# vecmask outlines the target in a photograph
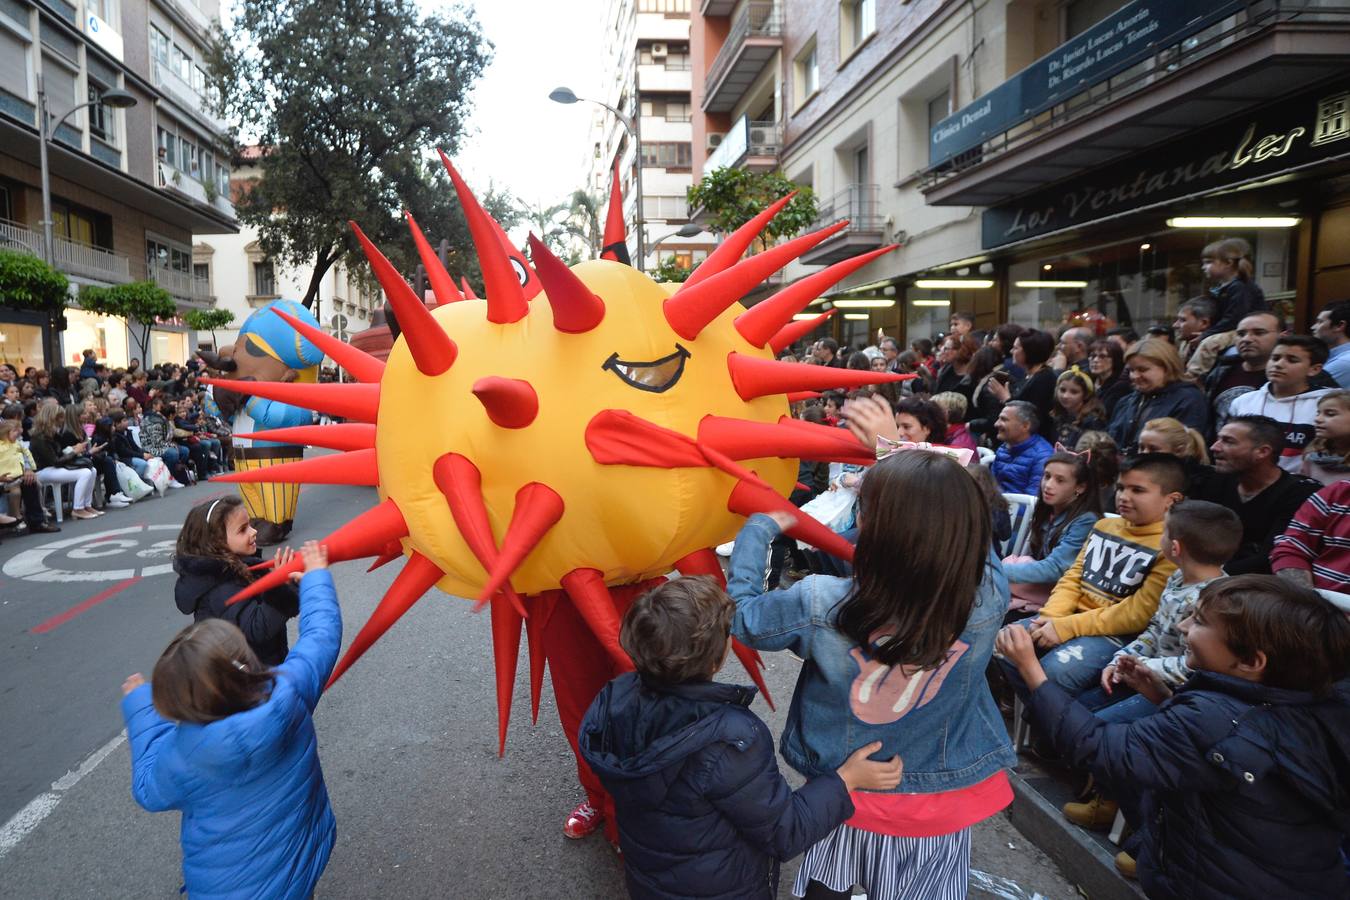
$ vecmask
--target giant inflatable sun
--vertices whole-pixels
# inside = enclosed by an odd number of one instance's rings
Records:
[[[799,393],[908,377],[779,362],[773,355],[829,316],[798,322],[792,317],[829,286],[892,247],[855,257],[800,280],[747,310],[737,301],[766,277],[847,225],[842,222],[740,260],[747,247],[791,197],[779,200],[724,241],[681,285],[659,285],[626,264],[600,259],[569,268],[531,235],[531,262],[513,248],[446,159],[481,264],[486,300],[462,296],[410,216],[409,225],[439,305],[430,310],[353,222],[353,227],[402,328],[386,364],[279,310],[276,314],[322,348],[360,384],[230,383],[230,388],[344,417],[348,423],[261,431],[254,438],[310,444],[346,452],[231,475],[225,480],[354,484],[376,486],[382,502],[333,532],[326,540],[333,561],[375,556],[378,565],[404,555],[408,561],[333,673],[335,681],[431,587],[490,604],[496,664],[500,741],[504,741],[522,625],[526,625],[535,713],[543,669],[529,625],[530,597],[561,589],[618,665],[632,668],[617,639],[620,617],[608,589],[671,573],[722,575],[711,547],[733,536],[744,516],[756,511],[788,508],[799,458],[867,462],[873,455],[846,432],[789,418],[787,401]],[[845,558],[853,548],[809,519],[793,535]],[[236,601],[278,583],[300,567],[299,559],[256,580]],[[736,653],[762,688],[757,655],[739,645]]]

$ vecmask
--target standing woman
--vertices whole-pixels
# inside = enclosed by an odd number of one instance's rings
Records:
[[[1204,392],[1187,380],[1178,351],[1169,342],[1156,338],[1148,338],[1133,345],[1124,358],[1132,389],[1117,405],[1108,429],[1124,456],[1137,453],[1139,437],[1147,422],[1153,419],[1173,418],[1185,426],[1203,434],[1208,426],[1209,406]]]
[[[1006,403],[1009,399],[1030,402],[1037,408],[1040,424],[1040,434],[1048,438],[1053,437],[1053,425],[1051,414],[1054,402],[1056,383],[1056,373],[1046,365],[1055,351],[1056,341],[1052,334],[1034,329],[1029,329],[1018,336],[1013,343],[1013,362],[1026,370],[1027,377],[1013,390],[1007,384],[992,379],[987,387],[1000,403]]]
[[[1088,363],[1089,371],[1097,387],[1096,395],[1104,410],[1108,422],[1117,404],[1131,389],[1125,369],[1124,358],[1125,351],[1118,342],[1106,339],[1093,342],[1089,348]]]
[[[992,643],[1008,605],[1008,585],[991,547],[989,507],[976,482],[957,462],[936,452],[914,449],[895,452],[879,461],[864,477],[858,516],[861,524],[852,578],[813,575],[783,590],[764,592],[764,568],[769,543],[795,520],[789,512],[752,516],[739,534],[731,560],[729,592],[738,606],[732,633],[743,642],[762,650],[791,650],[804,659],[780,748],[791,767],[810,778],[839,766],[857,740],[883,742],[877,758],[901,757],[906,770],[895,792],[853,792],[854,815],[806,852],[792,893],[810,900],[846,900],[857,883],[871,900],[966,896],[972,826],[1002,811],[1013,799],[1006,772],[1017,761],[983,674],[991,658]],[[914,510],[943,510],[940,516],[915,515]]]
[[[1201,333],[1201,339],[1220,333],[1234,331],[1242,318],[1253,312],[1267,310],[1269,306],[1262,290],[1254,281],[1254,269],[1251,257],[1252,250],[1247,241],[1239,238],[1225,238],[1207,245],[1202,252],[1202,267],[1206,278],[1214,283],[1209,292],[1216,305],[1215,321]]]
[[[40,484],[73,484],[72,516],[81,519],[95,518],[104,514],[92,508],[93,494],[97,473],[90,463],[83,467],[76,467],[88,445],[87,439],[67,441],[63,440],[66,418],[65,409],[49,400],[41,404],[34,418],[29,448],[37,465],[36,477]],[[56,503],[62,502],[58,491]]]

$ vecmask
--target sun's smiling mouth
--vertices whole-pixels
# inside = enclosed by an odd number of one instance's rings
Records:
[[[686,361],[691,355],[687,349],[677,343],[675,352],[658,360],[647,362],[632,362],[619,359],[617,352],[612,354],[602,365],[602,369],[611,371],[625,383],[632,387],[649,392],[660,393],[670,389],[678,382],[683,373]]]

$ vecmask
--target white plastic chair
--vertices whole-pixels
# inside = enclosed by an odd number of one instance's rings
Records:
[[[63,522],[63,502],[62,483],[58,482],[39,482],[40,497],[43,492],[50,491],[55,520],[59,524]]]
[[[141,427],[137,425],[132,425],[127,428],[133,440],[138,446],[140,443],[140,437]]]
[[[1009,512],[1013,528],[1012,537],[1004,544],[1002,557],[1023,555],[1029,540],[1032,517],[1037,498],[1031,495],[1012,493],[1006,493],[1002,495],[1009,505]]]
[[[994,450],[986,447],[980,446],[977,450],[979,461],[982,465],[990,465],[996,459],[996,454]]]

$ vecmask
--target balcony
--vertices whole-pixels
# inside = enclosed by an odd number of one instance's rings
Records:
[[[127,283],[131,281],[128,257],[98,247],[69,240],[55,235],[53,241],[54,266],[61,272],[97,281],[111,283]],[[43,254],[42,234],[15,222],[0,219],[0,248],[29,254],[41,258]]]
[[[177,298],[202,303],[207,301],[211,298],[209,279],[207,278],[158,266],[148,266],[149,279]]]
[[[233,217],[234,209],[230,200],[217,192],[209,191],[207,187],[193,176],[162,160],[158,164],[158,184],[160,188],[173,191],[205,205],[211,206],[218,211]]]
[[[194,116],[218,134],[227,134],[229,125],[211,110],[209,105],[201,94],[168,66],[154,60],[152,61],[156,87],[163,91],[179,106]]]
[[[714,60],[706,79],[703,106],[704,112],[729,112],[751,86],[768,61],[781,49],[783,41],[783,14],[777,3],[751,0],[744,3],[733,19],[726,39]]]
[[[879,184],[850,184],[847,188],[828,200],[820,203],[818,217],[809,230],[816,230],[846,218],[849,222],[848,226],[801,257],[801,263],[805,265],[825,265],[834,263],[880,247],[883,239],[883,223],[879,203]]]
[[[689,64],[686,62],[667,65],[663,64],[645,64],[637,66],[637,78],[638,90],[643,93],[656,92],[686,93],[690,91],[692,78]]]
[[[1350,64],[1350,7],[1341,2],[1322,5],[1301,0],[1268,0],[1255,4],[1215,4],[1216,12],[1159,40],[1146,56],[1125,68],[1050,95],[1052,106],[1030,106],[1026,96],[1044,90],[1042,68],[1052,58],[1077,57],[1081,43],[1092,39],[1093,30],[1062,46],[937,125],[929,145],[943,139],[949,122],[956,128],[972,123],[974,138],[956,154],[937,158],[927,171],[922,188],[930,205],[996,206],[1024,194],[1078,176],[1145,149],[1183,140],[1202,125],[1240,117],[1247,111],[1344,72]],[[1136,16],[1138,11],[1126,6],[1112,16]],[[1110,17],[1097,27],[1108,27],[1115,21]]]
[[[708,156],[703,168],[706,173],[721,168],[732,167],[743,168],[754,171],[769,171],[777,167],[782,138],[782,126],[775,121],[752,121],[743,115],[723,137],[716,150]]]

